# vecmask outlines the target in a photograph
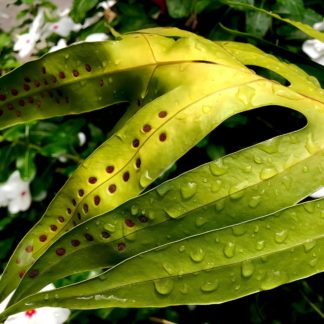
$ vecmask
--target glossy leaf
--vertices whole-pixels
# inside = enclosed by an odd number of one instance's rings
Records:
[[[134,255],[165,244],[210,230],[227,226],[271,213],[294,204],[316,190],[324,181],[324,176],[317,176],[320,168],[324,168],[324,152],[322,151],[310,156],[305,149],[302,139],[304,135],[302,131],[293,135],[290,134],[275,138],[247,149],[237,152],[188,172],[173,180],[165,183],[144,195],[129,201],[108,214],[97,217],[71,230],[52,245],[35,263],[14,294],[11,303],[40,290],[45,285],[59,278],[83,271],[109,267]],[[285,148],[290,146],[292,140],[300,145],[295,147],[296,159],[289,162],[291,152]],[[269,164],[268,159],[274,160],[276,164]],[[313,182],[306,182],[309,177],[314,178]]]
[[[42,219],[27,235],[20,244],[11,259],[0,282],[0,290],[3,298],[18,285],[25,273],[24,282],[16,293],[17,298],[43,285],[45,276],[52,278],[91,268],[113,265],[126,258],[131,258],[115,268],[134,262],[142,264],[137,254],[158,255],[165,250],[150,254],[150,249],[161,248],[168,244],[177,244],[178,240],[190,241],[193,234],[203,237],[209,233],[257,217],[265,217],[268,213],[295,203],[323,184],[323,178],[318,175],[312,183],[308,176],[323,172],[324,131],[322,127],[324,120],[324,95],[316,80],[303,73],[296,67],[283,63],[256,50],[240,44],[214,43],[185,31],[158,28],[145,30],[126,36],[121,41],[138,39],[146,41],[150,49],[150,73],[143,84],[144,93],[134,91],[132,105],[140,98],[139,103],[143,108],[130,113],[130,118],[123,121],[115,134],[81,165],[54,199]],[[136,203],[141,202],[141,211],[132,208],[134,201],[125,204],[112,212],[70,230],[74,226],[117,207],[138,194],[180,157],[224,120],[236,113],[268,105],[275,105],[295,109],[306,116],[308,123],[306,127],[294,133],[280,137],[246,150],[225,158],[206,167],[206,177],[190,175],[195,181],[178,179],[178,188],[169,196],[162,187],[139,198]],[[288,87],[257,75],[246,67],[251,51],[254,55],[252,64],[267,67],[285,77],[292,84]],[[79,249],[83,251],[75,254],[76,267],[63,266],[65,258],[73,255]],[[133,285],[151,294],[146,283],[141,284],[144,277]],[[98,251],[98,257],[84,263],[85,257],[93,255],[93,251]],[[172,299],[166,298],[158,306],[177,303]],[[159,272],[151,271],[152,281],[159,278]],[[160,203],[160,209],[146,197],[152,197]],[[93,280],[75,287],[91,287]],[[99,296],[93,305],[99,307],[103,305]],[[125,75],[135,72],[130,68],[125,73],[123,82],[129,81]],[[146,209],[153,209],[154,216],[141,212]],[[170,259],[164,261],[173,263],[176,254],[170,253]],[[71,231],[50,247],[66,230]],[[221,185],[217,182],[223,174],[225,178]],[[275,245],[271,253],[279,255]],[[201,216],[209,217],[208,221],[202,222]],[[215,218],[215,211],[224,217]],[[297,187],[290,193],[292,183]],[[141,305],[142,301],[136,301],[135,306]],[[235,176],[228,171],[235,170]],[[209,180],[215,184],[209,187]],[[135,75],[141,75],[137,69]],[[202,248],[206,242],[202,240]],[[188,231],[183,231],[188,225]]]
[[[162,307],[167,305],[220,303],[260,291],[274,288],[284,283],[296,280],[324,270],[324,261],[320,254],[324,246],[323,232],[324,224],[323,212],[324,199],[300,205],[269,215],[234,225],[203,232],[137,255],[121,263],[93,279],[53,291],[37,294],[26,298],[10,308],[3,314],[3,318],[15,312],[47,305],[81,309],[112,307]]]

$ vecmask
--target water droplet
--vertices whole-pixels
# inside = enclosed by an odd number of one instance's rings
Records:
[[[288,235],[288,231],[286,230],[282,230],[280,231],[275,233],[275,240],[277,243],[281,243],[285,242],[286,238],[287,240]]]
[[[283,87],[284,88],[275,89],[274,94],[279,96],[285,98],[293,100],[301,100],[302,98],[302,96],[298,94],[297,93],[292,91],[287,88]]]
[[[110,223],[106,223],[105,225],[104,223],[104,229],[105,229],[109,232],[113,233],[116,229],[115,225]]]
[[[288,190],[291,188],[292,182],[292,178],[287,176],[285,176],[281,179],[283,179],[282,181],[283,185],[287,191]]]
[[[146,170],[141,174],[140,179],[140,185],[144,188],[146,188],[153,180],[151,176],[150,175],[148,170]]]
[[[237,200],[243,197],[244,193],[245,193],[243,189],[248,185],[247,181],[243,181],[238,184],[234,185],[230,187],[228,192],[231,200]]]
[[[305,210],[306,211],[310,214],[311,214],[315,212],[315,205],[313,204],[307,203],[303,205],[303,206]]]
[[[308,136],[305,144],[305,147],[310,154],[313,154],[317,152],[319,148],[318,147],[314,142],[312,138],[312,134],[308,134],[310,135]]]
[[[49,294],[47,292],[44,296],[44,300],[46,300],[46,302],[49,298]]]
[[[303,167],[303,172],[305,173],[309,172],[309,168],[306,166]]]
[[[179,248],[179,252],[181,252],[181,253],[185,251],[185,246],[183,245],[182,244]]]
[[[261,180],[265,180],[270,178],[276,175],[277,174],[277,170],[274,168],[266,167],[261,170],[260,175]]]
[[[311,267],[315,267],[318,261],[318,258],[313,258],[309,263],[309,264]]]
[[[177,218],[179,215],[179,210],[176,205],[171,205],[164,209],[164,210],[167,214],[169,217],[173,218]]]
[[[266,274],[261,284],[261,290],[267,290],[272,289],[278,286],[287,282],[288,281],[288,277],[286,273],[282,271],[269,270]]]
[[[188,199],[192,197],[196,194],[197,190],[197,184],[194,182],[189,182],[185,184],[182,184],[180,189],[181,191],[181,195],[183,198],[184,199]]]
[[[137,205],[132,205],[131,208],[131,215],[135,216],[138,215],[139,210]]]
[[[254,272],[255,268],[253,262],[251,260],[247,260],[242,262],[242,267],[241,272],[242,270],[242,276],[245,278],[251,277]]]
[[[201,248],[197,248],[193,249],[190,253],[190,257],[194,262],[198,262],[197,263],[202,261],[205,257],[205,253],[203,249]]]
[[[255,163],[260,164],[263,162],[262,158],[260,156],[256,155],[255,154],[254,159]]]
[[[189,290],[189,285],[185,283],[184,283],[180,289],[180,292],[183,294],[188,294]]]
[[[278,152],[278,144],[276,140],[275,139],[271,139],[265,142],[264,142],[258,146],[261,150],[267,153],[272,154]]]
[[[214,193],[218,192],[220,189],[222,184],[221,180],[217,179],[219,180],[213,181],[213,182],[211,186],[211,192]]]
[[[246,228],[245,226],[239,225],[240,226],[236,226],[232,227],[232,231],[235,236],[241,236],[245,234],[246,232]]]
[[[201,291],[206,292],[212,292],[216,290],[217,290],[217,289],[219,285],[219,283],[217,279],[212,280],[214,281],[208,281],[204,283],[201,287]]]
[[[197,227],[200,227],[204,225],[207,221],[205,218],[206,217],[200,216],[199,215],[196,219],[195,223]]]
[[[162,295],[169,295],[172,291],[174,287],[174,282],[172,279],[168,278],[164,279],[154,280],[154,285],[157,292]]]
[[[211,109],[211,107],[207,105],[204,105],[202,108],[203,113],[208,114],[210,113]]]
[[[255,208],[259,205],[261,200],[261,196],[255,196],[251,197],[251,198],[248,204],[250,206],[248,207]]]
[[[237,96],[240,101],[245,105],[243,106],[249,106],[252,102],[253,98],[255,95],[255,89],[250,86],[241,86],[238,91]]]
[[[260,250],[264,249],[265,245],[265,241],[263,240],[259,241],[256,243],[256,248],[258,251],[262,251]]]
[[[171,186],[165,185],[164,184],[156,188],[157,193],[162,197],[164,197],[168,191],[172,188],[169,187]]]
[[[316,241],[314,240],[310,240],[304,243],[304,249],[306,253],[312,250],[316,245]]]
[[[227,169],[224,165],[223,162],[223,160],[219,159],[219,160],[211,162],[209,165],[210,171],[214,176],[219,176],[226,173]]]
[[[221,201],[217,201],[215,204],[215,208],[217,212],[219,212],[224,209],[225,204],[224,200],[219,200]]]
[[[175,274],[175,269],[173,265],[169,263],[165,262],[164,264],[163,262],[163,267],[168,274],[171,275]]]
[[[251,165],[248,165],[244,166],[242,170],[247,173],[250,173],[252,170],[252,166]]]
[[[228,258],[232,258],[235,254],[236,247],[234,243],[233,242],[229,242],[225,244],[224,249],[223,251],[225,256]]]

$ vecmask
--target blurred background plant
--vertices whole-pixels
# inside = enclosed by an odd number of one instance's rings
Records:
[[[298,65],[324,85],[324,50],[324,44],[314,40],[308,40],[304,34],[294,28],[263,13],[238,4],[243,3],[277,13],[284,17],[311,25],[320,30],[324,29],[323,0],[242,0],[234,2],[226,0],[129,0],[107,1],[94,0],[82,1],[17,0],[2,2],[0,38],[0,74],[4,74],[29,60],[79,41],[101,41],[111,37],[111,27],[121,33],[154,26],[174,26],[192,31],[213,40],[232,40],[252,43],[265,51]],[[118,105],[113,109],[97,111],[74,117],[60,117],[13,127],[0,133],[0,264],[1,272],[15,246],[31,226],[39,219],[52,198],[81,160],[85,158],[110,135],[113,127],[127,107],[123,105]],[[183,306],[160,309],[105,309],[93,311],[73,311],[68,321],[72,323],[171,323],[234,323],[239,313],[240,323],[318,323],[324,320],[324,275],[317,275],[311,278],[221,305],[188,307]],[[272,107],[236,115],[227,120],[167,171],[155,184],[177,175],[200,164],[280,134],[286,133],[303,127],[307,121],[303,116],[293,111]],[[256,69],[257,73],[285,84],[285,79],[267,69]],[[70,277],[63,282],[73,282],[76,278]]]

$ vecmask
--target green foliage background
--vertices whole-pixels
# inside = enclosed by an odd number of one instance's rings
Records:
[[[31,187],[34,202],[28,211],[12,215],[4,208],[0,209],[0,266],[2,271],[14,248],[23,236],[39,218],[52,198],[81,160],[85,158],[110,135],[111,130],[126,107],[121,105],[112,109],[93,112],[76,117],[61,117],[14,127],[0,133],[0,182],[4,182],[14,170],[18,169],[25,180],[32,180]],[[153,26],[174,26],[192,31],[213,40],[231,40],[249,42],[266,51],[298,65],[310,74],[316,76],[324,86],[324,72],[322,67],[309,60],[301,51],[301,45],[307,39],[305,35],[291,26],[256,11],[252,11],[242,6],[232,6],[230,1],[210,0],[162,0],[150,1],[120,0],[111,8],[116,15],[109,25],[106,15],[96,23],[77,33],[72,33],[67,40],[69,44],[77,39],[82,39],[95,32],[105,32],[109,34],[110,26],[120,33]],[[163,319],[179,323],[235,323],[239,317],[241,323],[318,323],[323,321],[324,276],[321,274],[305,280],[220,305],[198,306],[193,309],[183,306],[160,309],[105,309],[94,311],[73,312],[70,323],[140,323],[159,322]],[[294,112],[273,107],[272,109],[260,109],[232,117],[210,134],[168,170],[154,185],[203,163],[277,135],[298,129],[305,125],[304,117]],[[311,25],[323,20],[323,4],[321,0],[242,0],[238,2],[251,4],[279,14],[284,17]],[[8,32],[0,31],[0,72],[5,73],[20,65],[13,52],[13,37],[15,28]],[[37,12],[39,6],[54,8],[53,3],[45,0],[18,0],[14,3],[22,8],[19,14],[20,29],[26,29]],[[99,0],[74,1],[70,15],[76,23],[82,23],[88,17],[94,14]],[[286,82],[281,77],[267,70],[257,71],[282,83]],[[78,141],[78,134],[81,130],[87,137],[87,143],[80,148]],[[55,43],[59,36],[52,36],[51,40]],[[78,278],[64,279],[72,282]],[[38,54],[46,53],[46,48]]]

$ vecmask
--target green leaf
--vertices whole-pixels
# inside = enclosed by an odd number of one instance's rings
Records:
[[[73,0],[72,8],[70,14],[70,15],[72,18],[76,23],[80,23],[83,22],[87,15],[88,11],[89,11],[95,7],[99,1],[97,0]]]
[[[168,12],[171,17],[175,19],[189,17],[192,12],[193,6],[195,1],[193,0],[166,0]]]
[[[185,238],[139,254],[121,263],[95,278],[74,285],[48,292],[40,293],[26,298],[9,308],[2,314],[2,319],[9,315],[32,307],[55,306],[83,309],[110,307],[162,307],[167,305],[220,303],[260,291],[272,289],[284,283],[296,280],[324,270],[324,260],[320,256],[324,246],[323,229],[323,217],[324,199],[292,207],[276,213],[233,225],[202,232],[198,235],[192,235]]]
[[[289,19],[280,17],[279,15],[271,12],[269,12],[263,9],[255,7],[251,5],[245,4],[240,4],[243,7],[248,9],[257,11],[261,13],[263,13],[277,19],[285,22],[297,28],[307,35],[311,37],[315,38],[323,42],[324,42],[324,33],[321,32],[314,29],[310,26],[300,22],[291,20]],[[235,7],[239,5],[239,3],[238,2],[230,1],[226,1],[227,4],[231,6]]]
[[[291,133],[259,144],[244,150],[232,154],[188,172],[173,180],[165,183],[153,190],[124,204],[111,212],[88,221],[65,234],[48,249],[46,253],[35,262],[29,273],[39,272],[37,276],[26,275],[14,294],[12,302],[39,290],[48,283],[77,272],[112,266],[125,259],[150,249],[206,231],[227,226],[267,214],[294,204],[316,190],[324,181],[324,176],[318,176],[317,166],[324,166],[323,151],[310,157],[306,154],[304,144],[295,147],[295,152],[301,159],[289,163],[290,152],[286,149],[291,141]],[[262,162],[270,159],[277,162],[271,169]],[[297,144],[303,136],[303,130],[294,135]],[[287,161],[284,169],[279,169],[282,161]],[[306,178],[314,176],[314,181],[307,183]],[[279,196],[282,191],[288,191],[288,194]],[[277,191],[273,200],[273,187]],[[56,252],[65,250],[63,256]]]
[[[22,179],[26,181],[30,181],[31,180],[35,177],[36,173],[36,166],[34,161],[36,154],[34,150],[27,147],[23,155],[18,156],[16,162],[16,166],[20,173]]]
[[[305,10],[303,0],[276,0],[276,7],[275,5],[276,11],[277,11],[281,14],[287,14],[291,17],[297,20],[301,20],[303,16]]]
[[[248,11],[246,14],[246,31],[260,37],[264,36],[266,34],[270,27],[272,22],[272,18],[260,12],[254,12]]]

